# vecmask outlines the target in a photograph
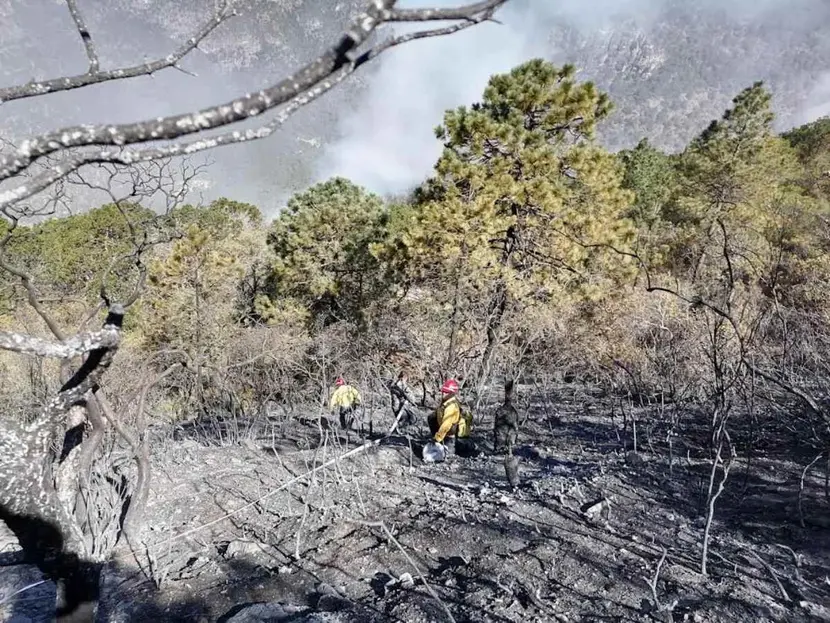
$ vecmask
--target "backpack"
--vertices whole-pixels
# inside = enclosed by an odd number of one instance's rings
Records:
[[[457,436],[460,438],[468,437],[470,434],[473,422],[473,416],[471,411],[466,405],[459,405],[460,407],[461,415],[458,426]]]

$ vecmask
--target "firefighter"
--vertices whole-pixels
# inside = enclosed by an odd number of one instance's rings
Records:
[[[456,437],[465,440],[469,437],[472,419],[471,414],[463,409],[458,399],[459,386],[457,381],[453,379],[447,379],[441,387],[442,400],[435,412],[430,416],[428,421],[431,434],[435,443],[443,445],[445,440],[455,441]]]
[[[330,410],[332,414],[338,416],[341,428],[349,430],[354,422],[356,409],[361,403],[361,397],[359,391],[352,386],[346,383],[342,377],[338,377],[335,381],[335,388],[330,400]]]
[[[415,424],[417,417],[416,400],[408,386],[406,373],[401,371],[398,376],[397,380],[390,384],[390,390],[392,401],[393,416],[400,425],[405,426]]]

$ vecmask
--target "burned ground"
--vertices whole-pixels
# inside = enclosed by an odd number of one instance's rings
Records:
[[[530,401],[518,448],[522,484],[515,492],[506,484],[502,458],[490,453],[493,404],[475,428],[481,456],[425,466],[417,454],[425,430],[389,437],[367,450],[286,487],[285,483],[361,443],[353,437],[350,445],[310,417],[303,421],[274,413],[255,422],[214,423],[156,432],[154,482],[143,543],[134,556],[125,550],[106,568],[102,609],[107,620],[206,621],[448,621],[447,610],[456,621],[759,621],[830,621],[830,523],[822,465],[806,475],[799,503],[802,468],[781,458],[773,446],[737,463],[716,511],[707,577],[699,573],[710,462],[691,448],[677,448],[670,466],[661,430],[641,428],[635,454],[631,424],[610,416],[613,399],[564,388],[554,404]],[[54,591],[47,582],[7,600],[4,615],[16,622],[48,620]],[[40,577],[31,567],[15,563],[12,543],[4,555],[2,592],[7,595]],[[373,430],[388,422],[378,414]]]

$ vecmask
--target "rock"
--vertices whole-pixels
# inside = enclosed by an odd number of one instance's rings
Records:
[[[261,554],[263,550],[263,545],[257,542],[238,540],[230,542],[226,549],[224,556],[227,558],[234,558],[238,556],[251,556]]]
[[[337,594],[324,594],[319,599],[316,606],[317,609],[323,612],[336,612],[350,610],[353,605],[351,601]]]
[[[799,606],[804,609],[815,621],[830,622],[830,608],[808,601],[800,601]]]
[[[540,448],[535,446],[531,446],[527,451],[528,456],[532,460],[540,461],[544,461],[548,457],[549,453],[546,449]]]
[[[8,529],[4,523],[0,523],[0,552],[4,553],[8,551],[12,551],[20,549],[19,543],[17,537]]]
[[[641,466],[646,463],[644,459],[638,452],[632,450],[627,453],[625,459],[625,463],[633,467],[637,467]]]
[[[401,575],[398,580],[404,588],[410,589],[414,587],[415,583],[413,578],[411,574],[407,572],[402,574]]]
[[[333,587],[325,582],[321,582],[315,587],[316,592],[320,595],[327,595],[340,596],[340,593]]]
[[[308,608],[274,602],[261,602],[247,605],[238,610],[234,615],[226,619],[226,623],[273,623],[299,615],[308,611]]]
[[[604,498],[585,503],[580,509],[583,514],[590,519],[597,519],[604,510],[607,513],[610,509],[608,500]]]

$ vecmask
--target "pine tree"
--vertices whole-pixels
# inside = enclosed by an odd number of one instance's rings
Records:
[[[334,178],[293,196],[272,226],[268,236],[268,242],[275,255],[270,285],[272,299],[291,298],[308,307],[323,324],[338,320],[361,321],[366,306],[383,288],[378,262],[369,250],[370,245],[382,240],[387,213],[380,198],[343,178]]]
[[[509,73],[491,77],[481,102],[447,112],[436,134],[445,147],[435,167],[435,174],[416,194],[416,207],[404,212],[399,225],[378,254],[405,256],[417,274],[443,275],[449,300],[460,292],[486,292],[489,303],[484,313],[487,344],[483,359],[485,369],[499,340],[500,329],[506,316],[528,304],[561,302],[569,296],[596,298],[609,290],[610,278],[621,273],[626,264],[625,258],[609,249],[609,245],[626,245],[634,231],[631,222],[623,216],[629,210],[633,194],[622,187],[622,167],[616,158],[593,143],[595,127],[612,110],[608,98],[591,83],[578,83],[572,66],[557,67],[538,58],[519,66]],[[452,314],[459,308],[455,299]]]
[[[642,139],[634,149],[621,151],[618,155],[625,169],[623,186],[635,193],[635,198],[630,210],[629,215],[638,226],[652,227],[661,217],[664,208],[669,201],[676,184],[676,170],[672,157],[649,144],[648,139]]]
[[[770,94],[759,81],[735,96],[732,107],[718,120],[713,121],[689,146],[681,156],[679,165],[680,181],[676,198],[664,213],[673,226],[673,267],[677,274],[709,286],[726,279],[730,285],[763,281],[767,289],[773,287],[783,269],[781,251],[796,241],[812,207],[797,185],[800,169],[795,153],[785,140],[774,133]]]

